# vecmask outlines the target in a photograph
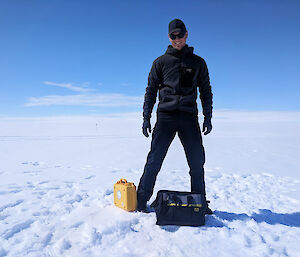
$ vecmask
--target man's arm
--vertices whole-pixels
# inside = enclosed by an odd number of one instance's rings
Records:
[[[213,107],[212,106],[212,98],[213,96],[210,83],[209,74],[206,63],[203,59],[203,63],[202,70],[200,73],[199,84],[199,88],[200,96],[203,112],[204,117],[203,130],[204,134],[206,135],[211,132],[212,128],[211,120]]]
[[[148,77],[148,83],[144,99],[143,112],[143,118],[144,118],[142,130],[143,130],[143,134],[147,137],[149,136],[148,131],[151,133],[151,125],[150,120],[153,107],[156,101],[157,92],[159,87],[159,85],[161,82],[161,71],[159,66],[158,59],[157,59],[153,62],[151,70]]]
[[[151,70],[148,77],[148,84],[146,88],[146,91],[144,99],[143,111],[143,115],[144,119],[146,119],[150,120],[153,107],[156,101],[157,92],[159,87],[159,85],[161,82],[161,72],[158,59],[157,59],[153,62]]]

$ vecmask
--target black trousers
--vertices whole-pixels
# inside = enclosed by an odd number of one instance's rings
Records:
[[[152,135],[151,149],[148,155],[143,174],[138,185],[137,195],[139,207],[143,205],[151,198],[157,175],[161,168],[164,159],[167,153],[169,147],[177,132],[180,140],[184,148],[185,153],[190,170],[189,173],[191,177],[191,191],[200,193],[206,198],[204,176],[204,170],[203,166],[205,161],[205,154],[197,115],[191,113],[179,111],[166,113],[162,112],[157,112],[157,120]]]

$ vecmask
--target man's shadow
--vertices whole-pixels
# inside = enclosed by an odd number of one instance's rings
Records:
[[[273,225],[278,224],[285,225],[291,227],[300,227],[300,212],[290,213],[275,213],[270,210],[266,209],[259,209],[259,213],[254,213],[250,216],[244,213],[239,214],[220,211],[214,211],[214,215],[210,216],[207,216],[206,222],[205,226],[210,227],[226,227],[223,221],[232,221],[236,220],[245,221],[252,219],[259,223],[264,222]]]

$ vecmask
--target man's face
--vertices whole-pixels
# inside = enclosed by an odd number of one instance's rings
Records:
[[[178,35],[173,41],[170,37],[170,35],[168,35],[170,41],[172,45],[172,47],[178,50],[181,50],[186,44],[186,40],[188,36],[188,32],[186,32],[183,38],[179,38]],[[175,36],[180,34],[180,32],[173,32],[172,34]]]

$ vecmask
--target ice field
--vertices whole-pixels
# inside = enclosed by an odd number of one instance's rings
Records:
[[[7,256],[87,256],[231,256],[300,256],[300,112],[263,112],[221,111],[214,112],[212,133],[203,137],[206,154],[206,191],[214,215],[206,217],[206,226],[200,227],[156,226],[155,211],[148,214],[126,212],[114,206],[113,199],[113,186],[121,177],[138,185],[150,146],[151,138],[145,138],[141,132],[142,118],[140,113],[115,114],[94,116],[22,118],[0,117],[0,257]],[[157,180],[154,193],[149,204],[154,200],[158,190],[163,189],[190,191],[188,168],[183,149],[177,136],[171,145]],[[155,114],[150,122],[154,128]],[[202,121],[199,115],[200,126]]]

